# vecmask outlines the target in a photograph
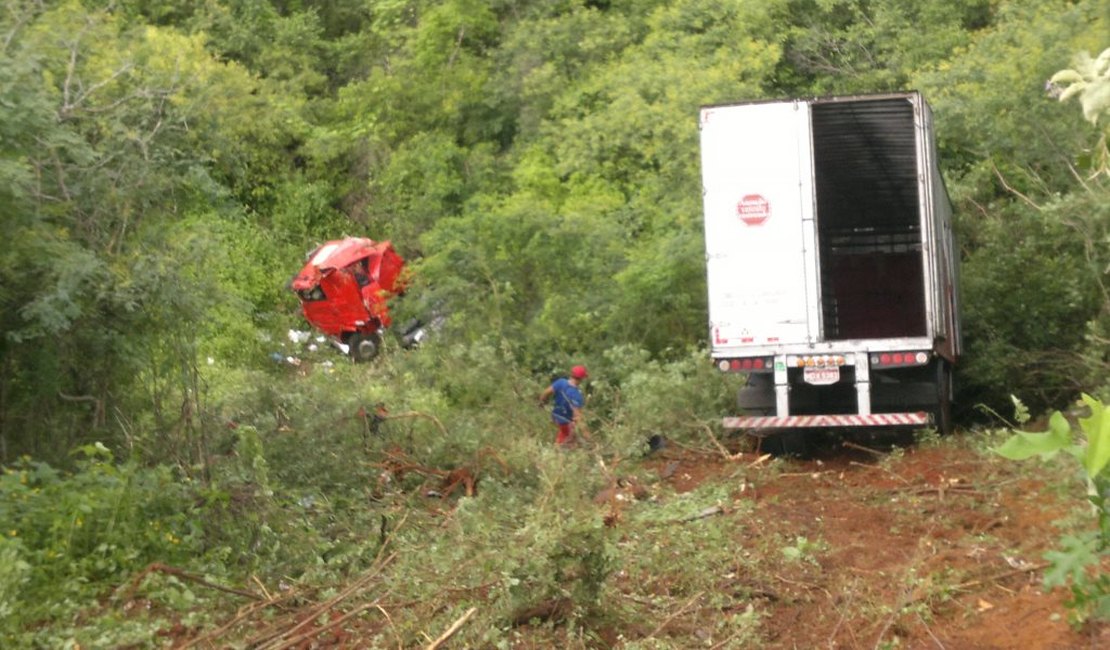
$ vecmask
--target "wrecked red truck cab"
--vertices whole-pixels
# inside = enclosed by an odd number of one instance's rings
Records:
[[[393,297],[404,293],[404,261],[395,251],[389,241],[377,242],[367,238],[348,237],[344,239],[326,242],[311,252],[304,267],[291,281],[289,286],[298,295],[305,318],[311,325],[345,345],[351,357],[357,361],[368,361],[377,356],[381,345],[381,331],[391,324],[387,302]]]

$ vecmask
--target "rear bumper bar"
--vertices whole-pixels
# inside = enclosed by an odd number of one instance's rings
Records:
[[[927,426],[930,422],[930,416],[924,412],[905,412],[901,413],[893,413],[830,415],[762,416],[748,416],[724,418],[721,423],[725,429],[764,429],[809,428],[857,427],[876,426]]]

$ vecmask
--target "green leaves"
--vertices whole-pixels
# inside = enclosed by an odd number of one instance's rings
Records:
[[[64,622],[85,607],[94,607],[107,585],[119,586],[153,561],[175,565],[194,560],[202,551],[196,531],[204,523],[188,520],[197,498],[165,467],[144,468],[132,463],[113,464],[109,450],[97,441],[80,447],[75,454],[83,457],[76,472],[63,473],[46,464],[25,459],[3,469],[0,479],[0,575],[0,615],[0,637],[0,643],[8,647],[57,646]],[[75,634],[83,644],[89,628]]]
[[[1097,563],[1096,547],[1095,540],[1092,535],[1077,536],[1067,534],[1059,542],[1060,550],[1045,552],[1045,558],[1051,562],[1050,568],[1045,572],[1044,583],[1046,587],[1054,587],[1065,586],[1072,582],[1085,580],[1088,568]]]
[[[1106,498],[1110,493],[1110,471],[1106,471],[1110,456],[1110,420],[1101,401],[1084,393],[1080,403],[1090,410],[1090,415],[1079,419],[1086,441],[1073,442],[1071,426],[1060,412],[1054,412],[1049,421],[1049,431],[1042,434],[1018,432],[995,450],[998,454],[1013,460],[1022,460],[1036,456],[1050,458],[1062,449],[1068,452],[1084,467],[1088,490],[1087,496],[1097,521],[1097,529],[1065,536],[1060,540],[1060,548],[1044,554],[1051,564],[1044,577],[1046,587],[1069,585],[1073,595],[1068,603],[1075,621],[1080,622],[1091,616],[1102,618],[1110,617],[1110,581],[1096,569],[1110,552],[1110,504]]]
[[[1059,95],[1059,100],[1063,102],[1078,96],[1082,107],[1084,118],[1093,124],[1097,124],[1099,117],[1104,114],[1110,114],[1110,48],[1106,48],[1097,58],[1092,59],[1089,53],[1083,52],[1076,56],[1074,68],[1059,71],[1050,78],[1052,84],[1067,84]]]
[[[1102,402],[1088,395],[1084,394],[1081,401],[1090,409],[1090,417],[1080,419],[1080,423],[1087,437],[1087,446],[1083,459],[1083,463],[1089,477],[1095,477],[1100,475],[1110,461],[1110,418]]]
[[[1068,447],[1072,444],[1072,438],[1070,426],[1061,413],[1055,412],[1050,419],[1048,432],[1039,433],[1016,432],[1013,436],[1000,446],[995,449],[997,453],[1011,460],[1023,460],[1036,456],[1051,458],[1059,451]]]
[[[1085,444],[1073,442],[1071,426],[1063,414],[1056,410],[1050,417],[1047,432],[1041,433],[1015,432],[1013,436],[995,449],[997,453],[1008,459],[1020,461],[1037,456],[1050,458],[1062,450],[1068,451],[1081,462],[1089,479],[1097,478],[1110,462],[1110,419],[1102,402],[1084,393],[1080,402],[1090,410],[1091,416],[1078,419],[1085,436]]]

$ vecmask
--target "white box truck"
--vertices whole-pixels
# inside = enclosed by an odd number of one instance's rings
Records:
[[[748,382],[738,395],[739,415],[723,419],[726,428],[768,433],[774,430],[855,427],[933,427],[946,433],[951,427],[952,370],[962,351],[958,307],[958,251],[954,248],[950,204],[938,166],[931,111],[919,92],[750,102],[701,107],[700,120],[710,351],[720,371],[748,373]]]

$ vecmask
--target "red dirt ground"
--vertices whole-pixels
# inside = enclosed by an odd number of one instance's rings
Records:
[[[1068,484],[1069,476],[1036,479],[1044,467],[1019,464],[968,450],[950,440],[938,446],[910,446],[882,454],[836,445],[807,460],[791,460],[749,476],[750,487],[740,496],[755,500],[755,518],[824,542],[816,564],[793,575],[776,575],[775,584],[758,586],[754,593],[771,593],[761,606],[768,614],[762,627],[768,648],[844,648],[1051,649],[1110,648],[1110,626],[1069,627],[1064,601],[1068,594],[1060,589],[1047,594],[1041,585],[1044,551],[1054,547],[1062,533],[1053,523],[1082,501],[1082,493],[1058,494],[1047,487]],[[674,488],[683,491],[734,473],[738,462],[750,462],[754,455],[731,461],[677,456],[657,461],[659,471],[666,467]]]

